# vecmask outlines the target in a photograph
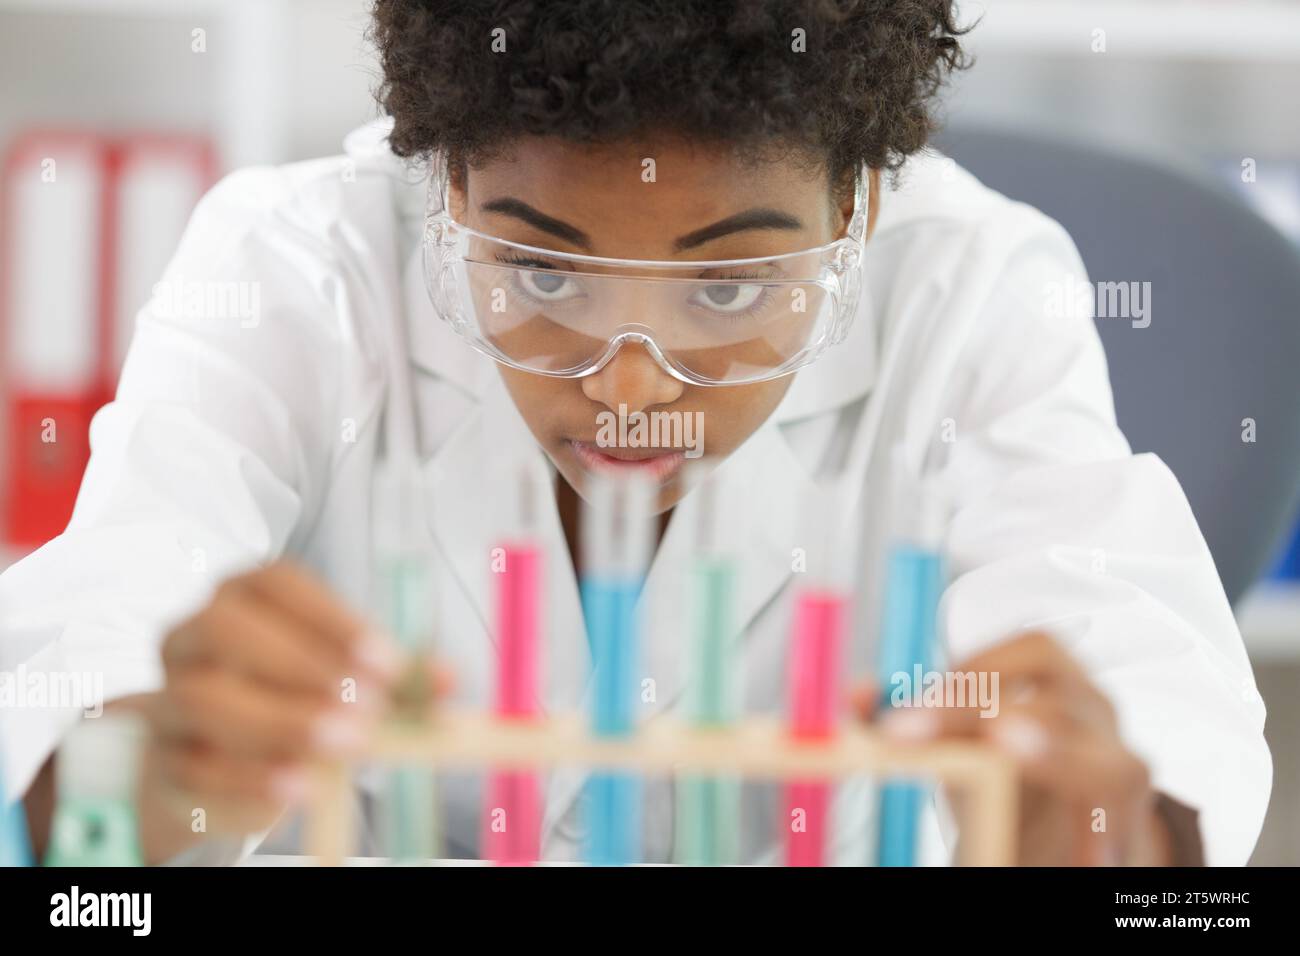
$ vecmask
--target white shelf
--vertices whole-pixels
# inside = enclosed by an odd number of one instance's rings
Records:
[[[1255,659],[1275,659],[1300,660],[1300,582],[1265,582],[1252,589],[1239,604],[1236,615],[1248,653]]]
[[[52,16],[91,20],[96,17],[130,20],[158,20],[177,24],[184,28],[221,26],[224,41],[211,47],[213,95],[210,118],[224,170],[255,164],[288,160],[287,135],[291,118],[284,95],[290,81],[290,52],[295,38],[293,16],[310,10],[303,0],[0,0],[0,17],[9,14]],[[107,32],[108,42],[131,43],[130,31]]]
[[[36,13],[57,15],[76,14],[86,14],[119,16],[167,16],[173,18],[183,18],[198,14],[209,14],[220,11],[223,5],[222,0],[0,0],[0,12]],[[226,0],[225,5],[229,7],[231,0]]]
[[[1281,0],[961,0],[961,22],[968,24],[983,18],[966,40],[973,53],[1240,62],[1283,62],[1300,66],[1300,3]],[[1106,32],[1106,53],[1093,53],[1093,30],[1100,28]]]

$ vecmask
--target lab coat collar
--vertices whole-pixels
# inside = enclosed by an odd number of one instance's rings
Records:
[[[855,318],[844,340],[829,347],[816,362],[796,373],[790,388],[770,419],[779,424],[790,423],[818,415],[846,405],[865,396],[874,384],[877,370],[877,328],[876,315],[871,293],[868,270],[864,274],[863,286]],[[869,243],[866,251],[869,258],[871,248]]]
[[[395,123],[390,116],[366,123],[344,136],[343,147],[345,159],[354,166],[353,173],[378,173],[388,177],[393,186],[394,212],[403,231],[417,232],[422,229],[426,198],[427,166],[417,159],[405,159],[392,152],[388,139]]]
[[[499,376],[492,361],[475,350],[437,315],[429,298],[424,282],[421,247],[417,238],[408,254],[402,279],[408,322],[408,339],[412,363],[420,370],[457,386],[470,396],[482,399]]]

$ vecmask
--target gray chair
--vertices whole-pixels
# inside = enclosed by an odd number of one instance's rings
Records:
[[[1151,325],[1138,329],[1125,319],[1098,317],[1097,323],[1109,363],[1119,423],[1135,450],[1156,452],[1180,479],[1212,552],[1229,598],[1234,604],[1272,559],[1291,523],[1300,495],[1300,254],[1290,242],[1222,186],[1192,174],[1086,145],[1044,139],[1020,133],[955,127],[944,132],[936,146],[992,188],[1037,207],[1061,223],[1077,243],[1092,282],[1150,281]],[[1243,418],[1256,421],[1256,443],[1241,441]]]

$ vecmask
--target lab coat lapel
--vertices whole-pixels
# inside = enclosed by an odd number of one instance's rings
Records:
[[[455,585],[472,608],[479,635],[448,635],[456,643],[484,639],[483,652],[474,658],[483,669],[484,698],[476,704],[492,706],[497,640],[494,627],[492,551],[512,529],[506,527],[511,511],[504,503],[515,501],[519,493],[518,478],[524,461],[550,474],[544,453],[532,437],[497,376],[485,383],[481,403],[426,464],[430,524]],[[591,667],[577,587],[552,493],[540,513],[538,537],[545,556],[547,582],[543,590],[543,688],[537,703],[543,713],[571,710],[578,706]]]
[[[715,483],[712,497],[724,546],[731,550],[738,567],[738,588],[734,610],[735,637],[738,642],[756,618],[782,591],[792,574],[792,549],[801,545],[800,532],[809,501],[819,492],[816,484],[792,452],[776,423],[770,420],[708,478]],[[704,496],[696,488],[679,504],[649,573],[645,592],[643,654],[647,679],[653,680],[653,698],[644,698],[642,713],[648,719],[675,707],[692,676],[689,671],[693,625],[688,577],[697,546],[698,509]]]

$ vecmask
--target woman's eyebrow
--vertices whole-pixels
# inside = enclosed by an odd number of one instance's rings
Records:
[[[679,252],[687,250],[723,236],[737,232],[756,229],[801,230],[804,224],[795,216],[775,209],[764,207],[755,207],[724,219],[680,237],[674,241],[674,250]]]
[[[674,240],[674,251],[681,252],[733,233],[755,229],[800,230],[804,228],[802,221],[791,214],[767,207],[756,207],[736,214],[681,236]],[[543,213],[530,205],[514,197],[499,197],[480,204],[481,211],[510,216],[566,242],[587,250],[591,250],[590,237],[577,227]]]
[[[480,205],[480,210],[507,215],[576,246],[587,250],[591,249],[590,240],[585,232],[569,224],[545,214],[526,203],[513,197],[503,197],[486,201]]]

